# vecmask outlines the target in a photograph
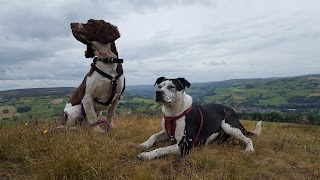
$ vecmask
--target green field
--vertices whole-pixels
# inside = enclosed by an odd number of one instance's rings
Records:
[[[67,98],[63,98],[63,101],[57,101],[57,103],[52,103],[53,100],[57,99],[57,98],[49,96],[45,96],[41,97],[25,97],[18,99],[11,100],[6,102],[8,104],[13,104],[10,106],[0,106],[0,119],[7,118],[5,117],[10,117],[10,119],[14,119],[13,116],[17,118],[19,120],[31,120],[30,115],[31,113],[33,119],[49,118],[53,118],[59,114],[61,115],[66,102],[67,102]],[[30,111],[26,112],[27,113],[17,113],[17,108],[19,108],[20,107],[31,107]],[[8,109],[10,113],[3,113],[3,109]]]

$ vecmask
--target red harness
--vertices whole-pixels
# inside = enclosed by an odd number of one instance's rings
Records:
[[[163,115],[165,122],[165,127],[166,131],[172,142],[176,142],[175,136],[176,120],[180,119],[182,117],[187,115],[192,109],[192,104],[190,107],[181,114],[179,116],[167,117],[164,115]],[[200,109],[198,108],[200,115],[200,125],[196,135],[193,140],[193,144],[194,143],[196,142],[199,135],[201,131],[203,124],[203,115]]]

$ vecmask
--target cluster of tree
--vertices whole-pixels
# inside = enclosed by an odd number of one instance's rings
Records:
[[[306,97],[296,96],[298,97],[293,97],[288,100],[288,105],[285,106],[288,108],[301,109],[305,109],[316,108],[316,109],[320,107],[320,96],[316,96]]]
[[[25,89],[12,90],[1,92],[0,93],[0,94],[3,100],[20,99],[18,98],[29,97],[41,97],[46,96],[59,97],[63,97],[67,95],[65,94],[71,94],[74,90],[76,88],[68,87],[63,87],[61,88],[43,88]]]
[[[296,123],[300,123],[316,125],[320,125],[320,115],[318,114],[312,114],[292,113],[283,113],[273,112],[263,113],[257,112],[249,113],[241,112],[243,113],[238,113],[241,119],[251,120],[255,120],[259,121],[261,120],[269,122],[277,122]]]
[[[18,107],[17,110],[18,113],[22,113],[29,112],[31,110],[31,106],[26,106],[22,107]]]
[[[305,101],[301,100],[299,103],[297,102],[292,101],[287,104],[282,105],[278,106],[274,105],[261,105],[257,106],[256,104],[260,101],[255,99],[254,99],[239,103],[239,106],[244,107],[250,108],[251,107],[258,107],[264,109],[272,108],[281,109],[299,109],[304,111],[307,112],[310,110],[315,109],[319,109],[320,105],[320,96],[318,100],[318,98],[305,98]]]

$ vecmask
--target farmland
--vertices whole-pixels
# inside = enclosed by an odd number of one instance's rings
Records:
[[[277,112],[282,116],[286,116],[288,109],[293,110],[292,113],[302,116],[316,116],[312,119],[316,119],[313,124],[319,124],[320,108],[320,74],[311,75],[292,77],[279,78],[232,80],[204,83],[191,83],[191,88],[185,91],[192,96],[195,103],[208,103],[212,102],[230,105],[235,108],[239,112]],[[69,99],[75,88],[62,87],[58,88],[48,88],[28,89],[12,90],[0,92],[0,118],[3,119],[14,119],[23,121],[33,119],[49,119],[60,118],[63,112],[64,105]],[[160,113],[160,106],[153,100],[155,89],[154,85],[142,85],[138,86],[127,86],[124,94],[117,110],[117,114],[140,114],[155,115]],[[7,106],[9,111],[5,114],[3,111]]]

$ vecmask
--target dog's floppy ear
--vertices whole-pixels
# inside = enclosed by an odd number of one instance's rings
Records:
[[[93,58],[95,56],[94,51],[92,48],[92,45],[91,44],[87,44],[87,50],[85,52],[85,57],[88,58]]]
[[[191,84],[184,78],[177,78],[179,82],[180,81],[181,82],[185,89],[186,86],[187,87],[189,88]]]
[[[111,51],[118,57],[119,57],[118,54],[118,52],[116,46],[114,42],[112,42],[111,45]]]
[[[167,80],[167,78],[163,77],[159,77],[156,81],[154,85],[159,84],[165,80]]]
[[[113,25],[109,23],[104,22],[98,30],[97,33],[97,41],[101,43],[105,44],[113,42],[120,37],[120,34],[116,26]]]

